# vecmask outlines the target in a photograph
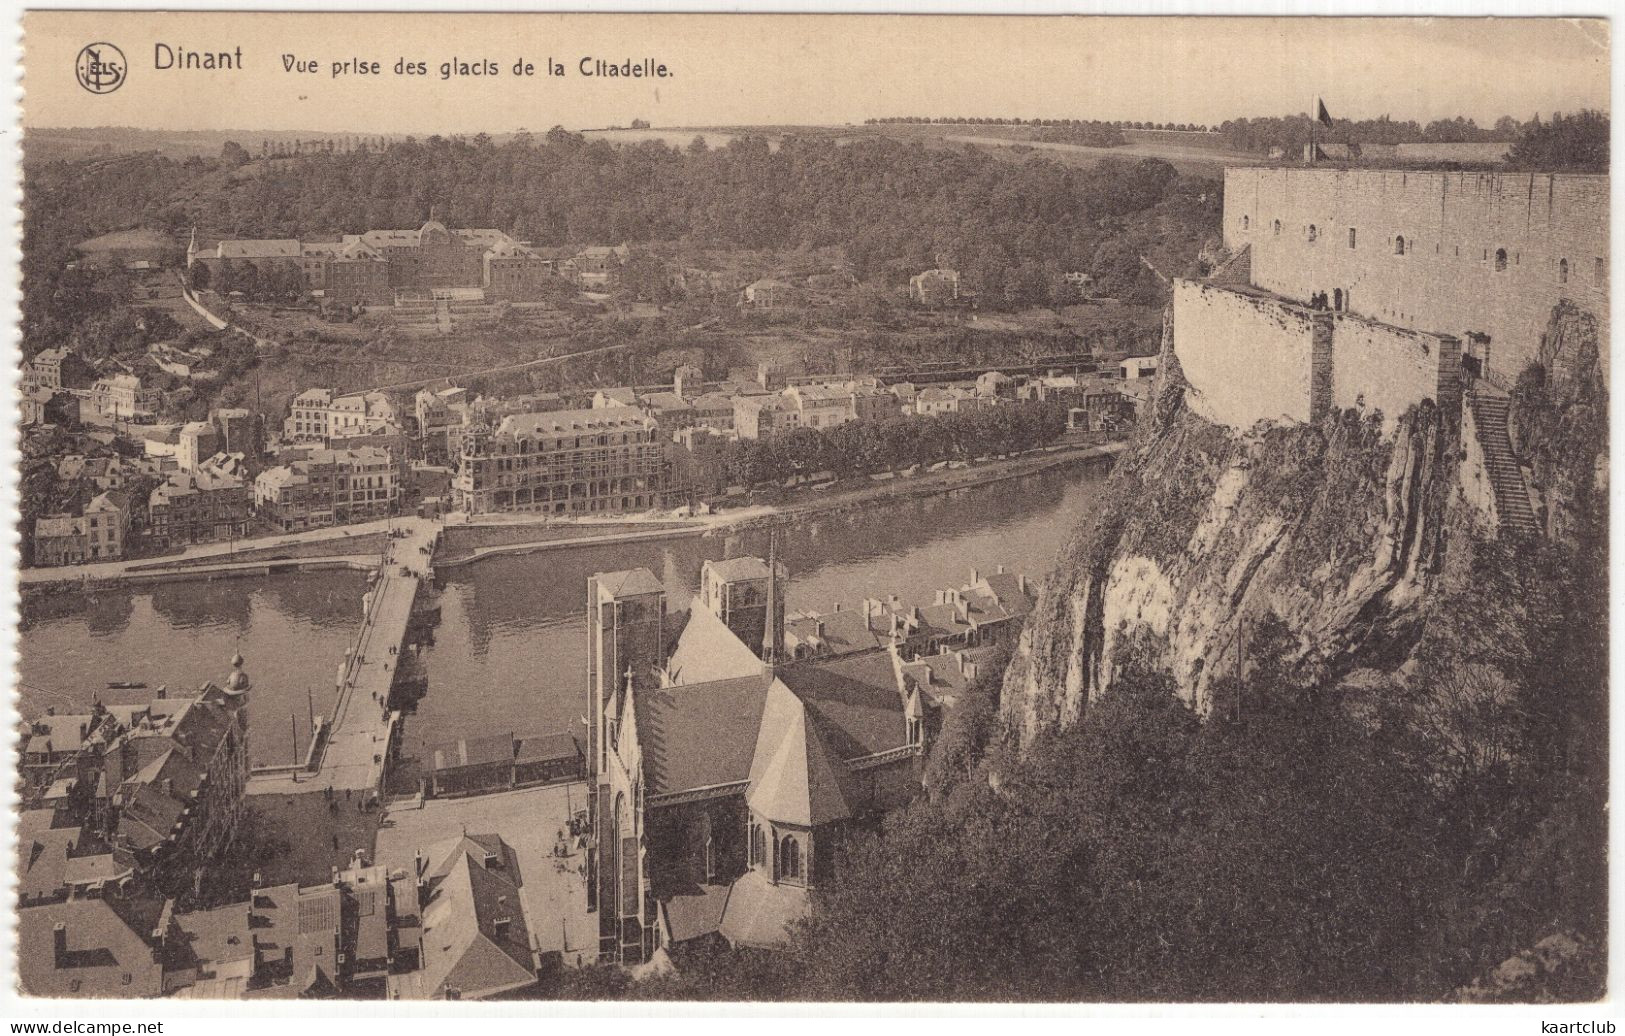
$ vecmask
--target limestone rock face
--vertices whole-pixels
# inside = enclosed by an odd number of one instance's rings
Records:
[[[1336,412],[1313,424],[1262,425],[1239,435],[1186,409],[1178,363],[1165,351],[1164,372],[1135,442],[1121,458],[1096,516],[1077,533],[1044,588],[1007,674],[1000,703],[1004,718],[1026,747],[1043,730],[1072,724],[1111,684],[1124,645],[1132,640],[1172,674],[1183,697],[1204,714],[1211,708],[1213,682],[1234,670],[1239,630],[1274,613],[1297,638],[1298,661],[1335,677],[1358,670],[1394,671],[1402,665],[1420,633],[1424,598],[1442,566],[1446,507],[1465,502],[1457,487],[1460,418],[1424,403],[1393,420],[1354,411]]]

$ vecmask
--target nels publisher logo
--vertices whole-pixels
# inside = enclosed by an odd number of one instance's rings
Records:
[[[95,94],[111,93],[123,84],[127,69],[127,63],[121,49],[109,43],[99,42],[86,45],[78,54],[75,67],[77,80],[84,89]]]

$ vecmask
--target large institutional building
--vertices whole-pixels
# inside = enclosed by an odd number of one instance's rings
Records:
[[[294,239],[221,240],[213,249],[199,249],[194,235],[187,252],[187,267],[202,263],[215,278],[230,264],[251,265],[262,272],[280,269],[297,271],[306,290],[337,301],[370,305],[389,304],[397,298],[430,297],[438,294],[474,294],[489,299],[523,300],[535,297],[542,286],[560,276],[558,265],[498,229],[449,229],[433,217],[419,229],[377,230],[345,235],[339,241],[302,241]]]

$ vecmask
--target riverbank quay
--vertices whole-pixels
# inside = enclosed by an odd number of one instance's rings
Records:
[[[474,548],[463,554],[436,559],[437,568],[451,568],[498,556],[526,554],[565,548],[670,539],[775,527],[816,515],[866,507],[880,502],[940,494],[1016,479],[1073,464],[1109,460],[1126,449],[1126,443],[1115,442],[1080,447],[1064,446],[972,466],[895,475],[859,488],[820,490],[805,488],[794,490],[794,502],[763,504],[721,512],[680,522],[649,518],[646,530],[627,518],[600,524],[613,527],[600,532],[589,519],[560,526],[557,521],[516,514],[485,516],[459,523],[457,514],[449,515],[447,529],[454,538],[457,530],[472,527],[522,527],[530,523],[548,532],[532,537],[515,536],[514,541]]]
[[[195,544],[174,555],[128,559],[69,566],[26,568],[19,573],[19,582],[24,589],[34,585],[116,583],[126,574],[177,571],[200,566],[244,561],[281,560],[301,561],[313,558],[376,553],[391,530],[421,520],[412,518],[393,518],[251,539]]]
[[[427,525],[448,530],[452,541],[434,563],[445,569],[492,557],[563,548],[645,541],[769,527],[821,513],[832,513],[885,500],[923,496],[1023,477],[1064,465],[1113,457],[1127,445],[1114,442],[1084,446],[1064,445],[967,466],[868,477],[859,487],[799,488],[787,491],[784,499],[682,520],[659,514],[565,520],[521,513],[466,516],[453,512],[441,523],[409,516],[247,540],[195,545],[173,556],[21,570],[19,580],[23,596],[92,590],[144,583],[260,575],[348,567],[368,567],[357,560],[382,547],[390,531]],[[534,536],[515,531],[510,541],[461,548],[456,543],[462,530],[535,529]]]

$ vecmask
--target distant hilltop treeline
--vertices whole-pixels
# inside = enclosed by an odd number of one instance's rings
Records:
[[[1129,142],[1125,134],[1157,133],[1170,142],[1218,144],[1233,151],[1261,154],[1298,155],[1309,142],[1373,145],[1484,143],[1516,144],[1532,136],[1550,134],[1554,126],[1590,136],[1598,121],[1607,126],[1607,115],[1589,110],[1569,115],[1556,111],[1544,122],[1538,114],[1524,121],[1505,114],[1489,126],[1481,126],[1473,119],[1460,116],[1423,123],[1413,120],[1396,120],[1386,115],[1370,119],[1333,119],[1329,128],[1305,113],[1279,117],[1243,118],[1225,121],[1216,126],[1201,123],[1002,117],[903,116],[868,119],[867,126],[980,126],[1021,127],[1032,140],[1091,144],[1095,146],[1118,146]]]

